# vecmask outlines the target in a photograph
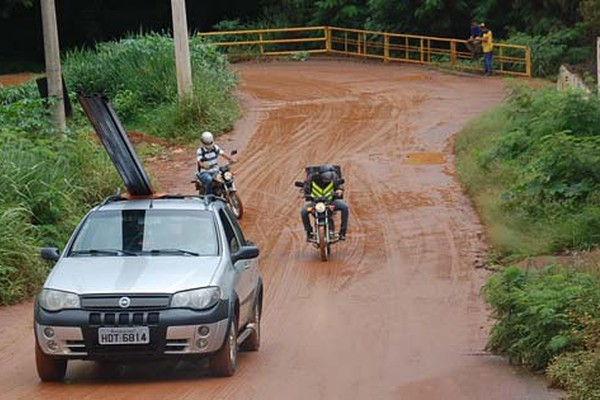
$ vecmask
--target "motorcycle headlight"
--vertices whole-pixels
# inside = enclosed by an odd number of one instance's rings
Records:
[[[221,297],[221,290],[217,287],[209,287],[205,288],[191,290],[175,293],[171,301],[171,308],[189,308],[197,310],[201,310],[209,308],[215,305]]]
[[[59,311],[65,309],[76,309],[80,308],[80,301],[79,296],[73,293],[55,290],[47,289],[43,289],[38,296],[38,301],[41,307],[46,310],[51,311]]]
[[[320,202],[315,205],[315,207],[316,211],[320,213],[324,212],[326,208],[326,205],[322,202]]]
[[[233,175],[232,172],[228,171],[226,171],[223,175],[224,180],[229,181],[233,179]]]

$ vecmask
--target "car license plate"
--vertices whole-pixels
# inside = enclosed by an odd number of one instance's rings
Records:
[[[102,327],[98,329],[98,339],[100,345],[117,345],[140,344],[147,344],[150,342],[149,331],[149,327]]]

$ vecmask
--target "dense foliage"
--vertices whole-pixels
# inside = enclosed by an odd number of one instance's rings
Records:
[[[600,101],[581,92],[560,93],[552,89],[532,90],[517,87],[503,106],[474,123],[460,135],[457,145],[459,173],[471,193],[485,220],[492,221],[490,234],[502,255],[519,254],[540,254],[568,249],[589,249],[600,242]]]
[[[178,105],[173,39],[165,34],[133,35],[120,41],[99,43],[94,50],[81,49],[67,53],[64,65],[65,80],[70,90],[106,94],[111,101],[122,122],[131,128],[138,128],[160,136],[196,138],[199,129],[221,132],[231,129],[238,115],[238,106],[233,92],[237,82],[235,75],[229,70],[227,61],[214,47],[203,42],[198,38],[191,38],[190,49],[195,98],[182,107]]]
[[[76,100],[74,91],[105,94],[111,99],[117,114],[128,130],[135,126],[146,132],[172,137],[197,139],[198,130],[210,129],[219,132],[230,128],[238,114],[238,104],[232,92],[236,84],[235,75],[229,71],[226,60],[213,47],[192,39],[192,66],[194,70],[194,98],[183,104],[178,103],[172,38],[154,34],[146,36],[135,36],[116,42],[99,44],[95,50],[78,50],[68,54],[64,63],[64,76],[71,94],[74,113],[68,123],[70,131],[66,134],[56,131],[51,124],[46,105],[39,97],[36,86],[31,83],[15,88],[0,88],[0,184],[3,189],[0,195],[0,305],[21,300],[35,292],[48,272],[48,266],[39,257],[39,248],[48,245],[63,247],[76,224],[91,206],[113,192],[120,184],[116,171],[104,150],[91,135],[92,130]]]
[[[548,367],[549,374],[556,384],[568,389],[570,400],[587,400],[600,399],[600,306],[600,282],[589,275],[558,267],[549,267],[539,270],[528,271],[512,266],[493,276],[483,289],[484,296],[493,308],[493,318],[497,321],[492,330],[487,347],[494,352],[508,356],[513,363],[525,365],[538,370]]]
[[[47,273],[47,267],[39,256],[39,248],[43,246],[64,246],[69,235],[85,211],[103,196],[117,187],[116,173],[105,153],[88,136],[90,130],[78,128],[66,136],[57,132],[49,122],[46,108],[42,101],[26,95],[36,92],[33,86],[28,86],[21,88],[0,90],[0,141],[1,145],[0,168],[0,266],[0,305],[20,300],[31,294],[37,289]]]
[[[456,146],[459,176],[468,190],[487,225],[490,239],[502,262],[523,256],[593,248],[600,243],[600,100],[596,96],[577,91],[560,93],[553,88],[535,90],[515,85],[508,98],[500,108],[491,111],[474,121],[459,135]],[[583,400],[600,399],[599,383],[600,359],[600,275],[592,267],[587,270],[552,266],[537,270],[527,270],[513,266],[496,273],[483,288],[485,298],[491,306],[495,322],[487,345],[491,351],[507,356],[512,362],[540,370],[548,368],[549,375],[556,384],[568,390],[570,399]]]

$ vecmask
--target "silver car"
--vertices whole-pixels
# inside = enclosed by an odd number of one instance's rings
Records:
[[[221,198],[189,196],[169,196],[132,200],[115,195],[90,211],[78,226],[61,254],[57,248],[42,248],[42,257],[56,262],[35,302],[34,321],[37,372],[42,381],[58,381],[64,378],[69,359],[124,361],[129,360],[208,356],[211,372],[217,376],[232,376],[235,372],[238,347],[243,350],[255,351],[259,349],[263,288],[258,266],[259,247],[246,239],[235,217]]]

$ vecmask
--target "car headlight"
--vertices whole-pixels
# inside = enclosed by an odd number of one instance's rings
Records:
[[[209,287],[175,293],[171,301],[171,308],[189,308],[197,310],[201,310],[209,308],[215,305],[221,299],[221,290],[217,287]]]
[[[80,308],[80,300],[78,295],[73,293],[48,289],[43,289],[38,296],[38,302],[43,309],[50,311],[59,311],[65,309],[76,309]]]
[[[324,203],[322,202],[320,202],[315,205],[315,210],[320,213],[323,213],[325,211],[326,207]]]
[[[229,181],[233,179],[233,175],[232,172],[228,171],[226,171],[223,175],[224,180]]]

